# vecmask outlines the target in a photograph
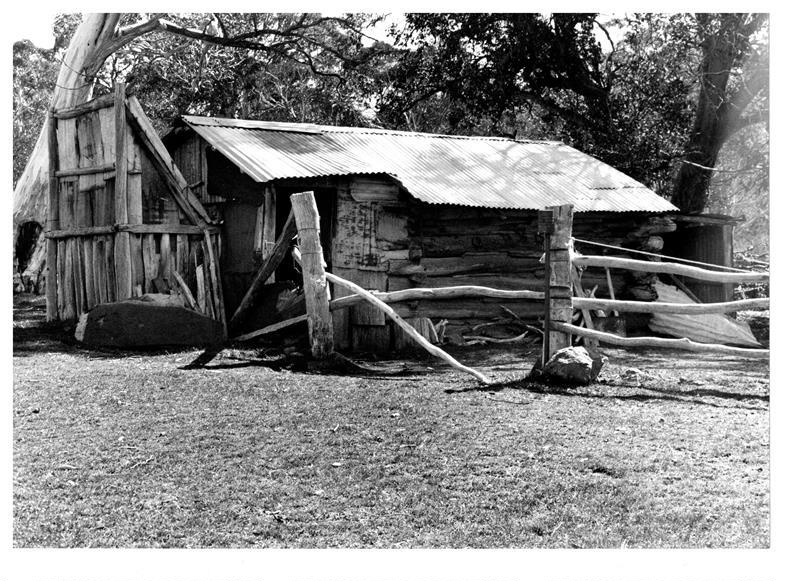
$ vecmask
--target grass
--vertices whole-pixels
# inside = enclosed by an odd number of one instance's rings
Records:
[[[596,385],[575,389],[547,388],[522,381],[533,361],[532,346],[510,349],[465,349],[453,353],[500,383],[482,390],[475,380],[430,361],[405,360],[406,374],[365,377],[290,372],[254,351],[226,351],[206,369],[182,370],[198,351],[144,353],[88,351],[65,340],[61,330],[41,327],[41,303],[22,301],[16,310],[14,366],[14,546],[24,547],[768,547],[768,364],[725,357],[708,359],[680,352],[607,350],[611,361]]]

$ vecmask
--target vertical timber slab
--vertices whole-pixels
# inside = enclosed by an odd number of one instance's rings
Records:
[[[114,107],[108,107],[98,111],[98,116],[102,138],[103,162],[105,164],[115,163],[115,119],[116,111]]]
[[[111,235],[104,236],[105,266],[105,276],[107,288],[107,298],[108,302],[115,302],[117,299],[117,293],[115,270],[115,237]]]
[[[195,273],[197,288],[196,296],[200,309],[203,314],[208,314],[208,307],[206,297],[204,269],[202,263],[195,268]]]
[[[290,197],[298,231],[306,308],[311,349],[313,358],[321,359],[330,356],[333,350],[333,326],[329,303],[329,291],[325,273],[325,266],[320,238],[320,218],[312,191],[294,194]]]
[[[143,266],[144,270],[143,279],[143,291],[145,294],[150,292],[150,288],[154,285],[154,280],[158,277],[159,265],[154,234],[150,233],[143,236],[142,243]]]
[[[260,251],[262,258],[268,256],[275,246],[278,235],[277,229],[278,227],[276,219],[276,202],[277,204],[275,188],[270,185],[266,189],[264,197],[262,226],[261,245]],[[267,283],[271,283],[275,282],[275,275],[274,273],[268,278]]]
[[[204,259],[202,263],[205,293],[207,312],[208,316],[216,320],[218,319],[218,312],[213,291],[213,282],[211,278],[209,263],[207,255],[204,254]]]
[[[132,131],[126,131],[127,165],[127,186],[128,224],[142,224],[143,220],[142,197],[142,181],[140,152],[140,148],[136,145]]]
[[[93,308],[98,302],[96,294],[96,286],[94,276],[93,242],[91,237],[86,237],[82,239],[82,245],[85,285],[86,301],[86,310]]]
[[[56,264],[57,278],[57,315],[59,320],[64,320],[65,304],[65,283],[66,241],[60,238],[57,242],[57,260]]]
[[[133,290],[135,296],[139,296],[144,293],[145,283],[143,255],[142,241],[144,235],[140,234],[130,234],[130,241],[131,262],[132,284]]]
[[[86,114],[76,118],[76,125],[78,160],[78,168],[86,168],[99,165],[95,157],[96,153],[94,142],[94,133],[92,129],[91,115]],[[92,225],[92,194],[95,183],[95,174],[79,175],[77,182],[77,187],[75,199],[75,219],[74,226],[80,228]]]
[[[74,209],[75,191],[78,186],[78,181],[74,178],[59,178],[59,185],[58,202],[59,204],[58,215],[59,227],[63,229],[75,228],[74,217]]]
[[[175,265],[176,271],[182,278],[185,282],[191,280],[188,275],[189,271],[189,263],[190,257],[189,252],[190,248],[189,244],[188,235],[184,234],[178,234],[176,237],[176,261]]]
[[[74,258],[73,245],[75,238],[67,238],[65,241],[65,255],[63,276],[64,290],[64,310],[63,319],[68,320],[72,320],[76,318],[75,284]]]
[[[160,260],[158,278],[166,283],[167,287],[171,287],[172,279],[172,266],[170,234],[165,232],[160,235]]]
[[[253,232],[253,257],[257,264],[263,261],[264,256],[262,251],[264,239],[264,216],[266,205],[266,193],[262,199],[262,203],[256,208],[255,215],[255,222]]]
[[[91,199],[95,184],[95,175],[83,175],[78,177],[77,184],[77,190],[75,194],[75,203],[74,226],[80,228],[92,226],[91,214],[92,212],[91,205]]]
[[[85,278],[83,260],[82,241],[82,237],[75,237],[70,239],[72,246],[75,287],[76,311],[76,316],[78,316],[86,311],[85,304]]]
[[[217,318],[221,322],[223,329],[223,339],[227,339],[227,320],[224,302],[224,297],[221,285],[222,278],[218,258],[220,249],[221,235],[215,235],[214,237],[217,241],[216,246],[208,229],[204,229],[204,238],[211,284],[210,288]]]
[[[548,313],[550,321],[566,323],[571,323],[572,315],[572,278],[571,246],[572,232],[573,208],[570,204],[547,208],[552,211],[553,223],[552,231],[550,235],[548,252],[549,270],[548,276],[549,298]],[[548,329],[549,337],[549,350],[546,354],[547,361],[557,351],[571,345],[571,334]]]
[[[94,151],[95,163],[98,165],[104,165],[113,162],[113,159],[106,160],[106,153],[104,147],[104,142],[101,122],[100,111],[93,111],[85,116],[88,124],[91,129]]]
[[[49,181],[46,232],[59,229],[58,179],[55,174],[58,168],[57,125],[52,109],[49,115],[48,124]],[[46,263],[47,267],[46,282],[46,321],[55,321],[58,317],[58,295],[57,288],[58,284],[57,269],[58,240],[48,237]]]
[[[98,304],[108,302],[105,278],[104,258],[104,243],[101,237],[96,236],[92,238],[92,258],[93,276],[95,284],[95,293]]]
[[[116,83],[114,87],[115,145],[115,159],[116,169],[114,198],[115,202],[115,224],[124,225],[128,223],[128,161],[127,157],[128,131],[126,111],[125,83]],[[119,231],[116,236],[114,251],[116,290],[117,301],[132,297],[132,278],[130,236],[128,232]]]
[[[63,170],[74,169],[78,167],[79,154],[77,148],[77,143],[76,118],[60,119],[57,121],[58,125],[58,138],[57,142],[58,152],[58,169]]]

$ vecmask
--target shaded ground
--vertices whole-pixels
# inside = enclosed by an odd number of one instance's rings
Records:
[[[656,350],[605,350],[611,361],[596,385],[577,389],[553,389],[522,381],[538,351],[538,345],[452,350],[457,358],[480,369],[499,384],[489,388],[434,361],[400,360],[376,364],[398,375],[367,377],[288,372],[274,359],[262,359],[255,350],[227,350],[206,369],[183,370],[199,351],[139,353],[89,350],[77,346],[61,328],[44,328],[42,300],[20,299],[14,311],[14,544],[18,547],[345,547],[768,547],[768,363]]]

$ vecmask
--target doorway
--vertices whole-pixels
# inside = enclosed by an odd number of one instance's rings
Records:
[[[330,270],[332,257],[332,242],[335,229],[336,188],[330,187],[314,187],[313,191],[315,200],[320,216],[320,236],[324,259],[328,270]],[[276,237],[281,232],[291,209],[290,194],[302,191],[310,191],[309,187],[299,188],[295,187],[289,188],[276,186]],[[297,287],[302,286],[302,272],[288,252],[276,271],[275,281],[292,281]]]

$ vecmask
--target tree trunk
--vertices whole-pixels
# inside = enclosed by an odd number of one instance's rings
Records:
[[[731,98],[727,91],[731,72],[738,64],[742,44],[747,42],[747,35],[743,33],[746,22],[746,15],[736,14],[719,15],[720,21],[715,24],[713,15],[699,14],[697,18],[703,35],[702,48],[703,57],[700,69],[700,89],[693,127],[685,149],[684,160],[675,179],[671,201],[683,212],[691,214],[701,213],[707,205],[709,184],[720,151],[740,112],[731,106]],[[712,27],[716,27],[715,31],[708,31]]]
[[[120,14],[94,13],[87,14],[72,38],[59,72],[51,106],[58,109],[75,106],[91,98],[95,76],[105,62],[104,48],[115,32]],[[26,222],[37,222],[44,227],[47,211],[48,173],[49,159],[47,140],[47,124],[42,129],[26,168],[15,187],[13,209],[14,237],[15,243],[19,227]],[[32,259],[22,275],[23,280],[37,280],[45,266],[45,252],[39,252],[39,246],[44,247],[44,232],[42,232]]]

